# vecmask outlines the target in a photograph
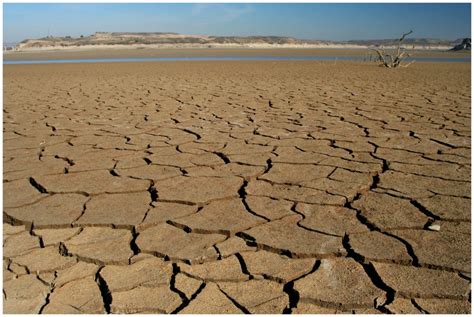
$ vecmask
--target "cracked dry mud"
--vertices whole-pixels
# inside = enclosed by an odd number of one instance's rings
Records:
[[[470,65],[461,63],[417,63],[406,69],[386,70],[367,63],[282,62],[191,62],[13,66],[4,66],[4,157],[3,292],[5,313],[462,313],[470,313],[470,220],[470,101]]]

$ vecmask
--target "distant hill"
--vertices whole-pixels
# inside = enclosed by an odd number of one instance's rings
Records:
[[[333,45],[343,45],[367,47],[368,46],[389,46],[398,44],[397,39],[367,40],[357,40],[340,42],[334,41],[304,40],[291,37],[275,36],[220,36],[198,35],[188,35],[171,32],[97,32],[88,36],[81,36],[76,38],[68,36],[60,37],[56,37],[50,36],[38,39],[28,39],[21,42],[16,48],[20,50],[27,49],[58,47],[71,47],[95,45],[160,45],[164,44],[169,45],[196,45],[200,46],[227,45],[247,46],[258,45],[316,46]],[[404,41],[405,46],[419,46],[423,47],[442,46],[452,47],[454,42],[435,39],[415,39],[409,38]]]
[[[38,39],[29,39],[25,40],[20,43],[21,48],[36,48],[52,46],[64,46],[103,45],[126,45],[141,44],[145,45],[150,44],[255,44],[263,43],[266,44],[293,44],[316,43],[322,43],[322,41],[309,41],[301,40],[289,37],[271,36],[250,36],[246,37],[234,36],[218,36],[196,35],[187,35],[169,32],[140,33],[120,32],[97,32],[92,35],[75,38],[67,36],[65,37],[53,37],[51,36]]]
[[[404,45],[429,46],[452,46],[455,41],[443,40],[439,39],[421,38],[406,38],[403,42]],[[379,39],[377,40],[358,40],[346,41],[349,43],[361,45],[374,46],[387,46],[398,45],[398,39]]]

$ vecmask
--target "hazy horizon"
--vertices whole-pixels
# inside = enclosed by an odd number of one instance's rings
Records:
[[[254,3],[240,4],[205,4],[201,3],[187,4],[144,3],[138,4],[121,3],[117,4],[36,4],[4,3],[4,26],[3,43],[15,43],[27,39],[41,38],[47,36],[87,36],[97,32],[170,32],[195,35],[236,36],[283,36],[311,40],[328,40],[337,41],[390,39],[397,38],[404,32],[414,29],[413,38],[426,38],[448,40],[471,37],[471,3],[443,4],[431,4],[427,3],[415,4],[406,3],[400,4],[311,4],[258,4]]]

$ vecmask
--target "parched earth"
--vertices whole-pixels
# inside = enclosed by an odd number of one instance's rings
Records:
[[[416,63],[405,69],[390,70],[368,63],[342,62],[278,62],[175,62],[4,66],[3,151],[3,289],[5,313],[440,313],[469,313],[471,304],[470,205],[471,98],[470,63]]]

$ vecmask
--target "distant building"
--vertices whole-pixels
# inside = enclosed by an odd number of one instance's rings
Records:
[[[455,51],[466,50],[471,50],[471,38],[464,38],[461,43],[453,47],[451,50]]]

